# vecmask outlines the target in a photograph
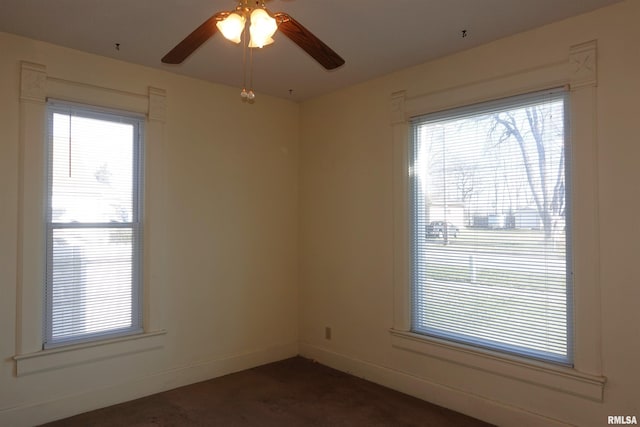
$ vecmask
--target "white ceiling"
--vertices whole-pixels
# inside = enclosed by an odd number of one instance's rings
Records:
[[[264,93],[298,101],[306,99],[503,37],[614,3],[618,0],[269,0],[266,7],[273,12],[286,12],[321,39],[346,60],[346,64],[334,71],[327,71],[287,38],[276,33],[274,44],[254,53],[254,89],[258,95]],[[226,40],[218,33],[180,65],[163,65],[160,59],[189,33],[215,13],[222,10],[232,10],[237,3],[232,0],[0,0],[0,30],[81,50],[232,86],[242,87],[242,48]],[[461,31],[467,30],[467,37],[462,38]]]

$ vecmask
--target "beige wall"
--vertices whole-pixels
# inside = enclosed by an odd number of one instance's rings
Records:
[[[568,423],[574,425],[607,425],[607,415],[640,415],[640,326],[640,278],[635,265],[639,254],[640,228],[636,217],[640,209],[638,193],[640,148],[637,135],[640,58],[633,29],[640,14],[640,2],[634,0],[521,34],[302,103],[300,159],[300,348],[303,355],[501,425]],[[598,86],[595,90],[595,118],[582,118],[583,126],[595,123],[597,134],[594,164],[575,165],[588,173],[595,189],[576,183],[580,201],[598,195],[593,212],[575,212],[577,222],[588,216],[598,219],[591,244],[601,255],[593,261],[595,274],[585,277],[584,258],[576,262],[581,265],[576,282],[577,293],[585,283],[595,283],[601,298],[586,311],[576,306],[585,321],[596,320],[593,330],[582,334],[581,348],[596,348],[601,357],[602,372],[591,372],[607,377],[603,401],[594,401],[502,375],[393,347],[389,330],[394,324],[394,171],[391,116],[391,94],[403,90],[410,97],[441,93],[464,94],[477,88],[479,82],[497,82],[495,97],[506,94],[500,86],[501,76],[513,76],[551,64],[568,63],[569,47],[596,39],[598,55]],[[574,141],[577,162],[589,157],[579,141]],[[324,339],[325,326],[332,327],[332,340]]]
[[[237,88],[223,87],[2,33],[0,37],[0,425],[30,425],[290,356],[297,355],[297,197],[299,105],[262,95],[253,106],[242,104]],[[22,60],[45,65],[48,77],[131,93],[145,95],[149,86],[166,89],[166,113],[163,154],[158,156],[158,140],[146,140],[147,148],[165,164],[148,164],[148,170],[153,170],[146,184],[152,197],[164,198],[165,212],[146,212],[167,228],[146,230],[156,245],[165,247],[164,260],[151,259],[155,266],[147,278],[147,297],[158,302],[153,327],[167,330],[165,334],[152,340],[161,347],[140,351],[133,343],[121,345],[120,353],[132,353],[16,377],[13,355],[34,351],[18,337],[40,332],[22,331],[16,321],[21,317],[18,287],[21,277],[18,248],[21,241],[19,201],[20,193],[20,65]],[[29,263],[42,253],[27,253],[23,262]],[[157,200],[148,200],[149,205],[157,206]]]
[[[254,106],[240,104],[236,90],[0,33],[0,320],[0,425],[31,425],[300,353],[328,364],[483,419],[504,425],[545,424],[605,425],[607,415],[640,415],[639,281],[634,265],[639,252],[640,230],[634,218],[640,210],[638,193],[640,147],[636,130],[640,84],[635,22],[640,13],[640,1],[632,1],[505,39],[381,78],[297,105],[283,100],[262,96]],[[391,94],[404,89],[411,96],[445,91],[567,60],[569,46],[596,39],[598,44],[598,86],[596,94],[597,157],[591,180],[597,184],[597,277],[593,278],[601,295],[593,316],[602,332],[589,335],[602,357],[602,375],[607,376],[603,401],[594,401],[523,381],[395,348],[389,330],[394,323],[394,166],[390,112]],[[46,65],[48,76],[143,95],[149,86],[167,90],[163,178],[146,183],[165,198],[166,212],[158,213],[166,226],[161,235],[166,252],[160,290],[151,281],[149,291],[161,292],[161,347],[16,377],[15,371],[20,312],[20,185],[20,60]],[[323,337],[327,325],[333,330],[330,342]]]

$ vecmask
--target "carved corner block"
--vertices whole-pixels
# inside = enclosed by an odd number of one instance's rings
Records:
[[[570,47],[569,64],[569,69],[570,83],[572,88],[577,88],[587,86],[597,86],[597,41],[594,40]]]
[[[400,91],[392,93],[391,98],[391,123],[396,124],[401,123],[406,121],[405,114],[405,107],[406,91]]]
[[[46,66],[42,65],[23,61],[21,64],[21,75],[20,98],[19,99],[44,103],[46,100],[46,81],[47,77],[46,70]]]
[[[149,96],[148,117],[150,120],[154,120],[162,122],[165,122],[166,118],[166,90],[152,87],[149,87]]]

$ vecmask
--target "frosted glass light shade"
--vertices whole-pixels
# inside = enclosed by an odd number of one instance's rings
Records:
[[[258,47],[260,48],[266,45],[273,43],[272,37],[277,29],[277,24],[275,19],[270,16],[264,9],[258,8],[251,13],[250,38],[251,36],[249,47]]]
[[[274,43],[274,39],[272,38],[271,37],[263,41],[261,41],[261,45],[254,42],[253,37],[251,37],[248,47],[253,48],[260,48],[271,44]]]
[[[217,22],[216,26],[218,28],[225,38],[235,43],[240,43],[243,30],[246,22],[245,17],[235,12],[228,15],[224,20]]]

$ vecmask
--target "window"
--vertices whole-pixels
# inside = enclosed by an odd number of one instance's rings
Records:
[[[44,348],[49,348],[61,345],[142,332],[140,291],[141,275],[141,204],[142,182],[141,163],[142,119],[134,116],[88,108],[82,106],[50,101],[48,105],[48,156],[46,229],[47,239]]]
[[[569,158],[566,93],[558,90],[515,97],[417,117],[411,121],[410,154],[411,298],[411,332],[475,346],[568,365],[572,365],[572,317],[570,225]]]

